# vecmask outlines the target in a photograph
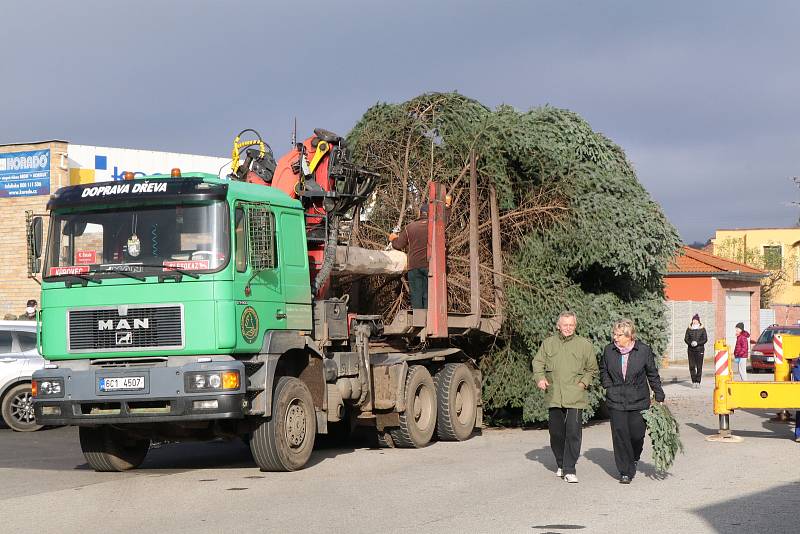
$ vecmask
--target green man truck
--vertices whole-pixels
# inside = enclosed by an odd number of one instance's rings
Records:
[[[338,424],[372,427],[383,446],[421,447],[433,440],[466,440],[481,423],[481,375],[475,363],[452,340],[474,331],[492,334],[498,327],[489,317],[448,313],[444,247],[444,188],[433,182],[429,195],[430,284],[428,310],[402,310],[386,325],[382,316],[361,314],[350,308],[348,295],[333,295],[330,280],[337,250],[345,244],[347,224],[370,194],[376,176],[349,163],[344,140],[321,129],[276,163],[264,142],[234,144],[234,154],[247,147],[247,159],[226,179],[203,173],[173,173],[111,182],[74,185],[59,189],[49,200],[46,244],[43,217],[33,217],[28,227],[31,270],[42,275],[39,347],[48,364],[33,375],[34,412],[40,425],[78,425],[81,448],[89,465],[98,472],[134,469],[144,461],[151,442],[240,438],[248,442],[256,464],[264,471],[289,471],[303,468],[312,453],[316,434],[327,434]]]

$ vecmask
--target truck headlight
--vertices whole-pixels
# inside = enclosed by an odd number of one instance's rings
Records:
[[[239,371],[232,370],[228,371],[216,371],[196,372],[186,373],[185,386],[187,392],[202,392],[215,391],[234,390],[239,389],[240,381]]]
[[[37,379],[32,381],[31,386],[33,398],[59,398],[64,396],[64,385],[62,379],[57,378],[55,379]]]

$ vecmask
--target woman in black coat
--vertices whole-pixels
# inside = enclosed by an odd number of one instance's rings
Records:
[[[689,367],[693,388],[700,388],[705,345],[708,342],[707,333],[700,320],[699,314],[695,314],[689,326],[686,331],[684,340],[687,345]]]
[[[620,474],[620,483],[629,484],[636,473],[636,469],[644,444],[646,425],[641,411],[650,408],[650,388],[657,402],[663,402],[665,397],[651,347],[635,339],[635,328],[633,322],[625,318],[614,324],[612,332],[614,341],[605,347],[600,360],[600,374],[601,382],[606,391],[606,401],[610,415],[613,446],[616,465]]]

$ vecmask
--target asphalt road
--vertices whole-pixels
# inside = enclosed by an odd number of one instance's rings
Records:
[[[717,420],[711,409],[712,380],[706,379],[701,390],[691,390],[685,380],[689,372],[675,367],[663,371],[669,404],[682,424],[682,435],[686,450],[666,478],[657,478],[646,446],[640,473],[629,487],[617,483],[608,422],[591,423],[584,431],[582,457],[578,465],[579,485],[570,485],[556,478],[546,430],[487,430],[465,443],[436,443],[422,450],[382,450],[363,446],[316,450],[308,469],[294,473],[261,473],[254,467],[247,448],[240,442],[166,445],[151,451],[141,469],[126,473],[95,473],[85,465],[74,428],[55,428],[25,435],[0,428],[0,529],[4,532],[271,532],[626,532],[749,532],[794,533],[800,531],[800,444],[793,442],[790,424],[770,422],[765,413],[741,411],[731,416],[732,429],[745,440],[739,444],[707,442],[705,436],[715,433]]]

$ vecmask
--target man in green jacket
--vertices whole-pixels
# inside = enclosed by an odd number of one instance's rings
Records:
[[[534,380],[539,388],[545,391],[545,401],[548,405],[550,442],[558,467],[556,475],[571,483],[578,483],[575,466],[580,453],[582,434],[582,410],[588,408],[588,390],[598,373],[597,357],[590,341],[574,334],[578,322],[574,312],[566,311],[560,314],[557,321],[558,333],[545,339],[533,360]]]

